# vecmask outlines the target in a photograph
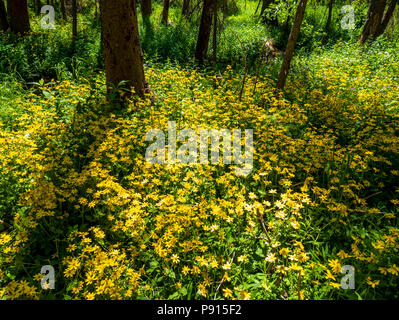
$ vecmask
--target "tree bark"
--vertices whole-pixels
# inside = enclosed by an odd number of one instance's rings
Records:
[[[23,35],[30,31],[30,27],[29,16],[27,4],[27,0],[7,0],[7,8],[10,19],[10,27],[13,32]]]
[[[72,0],[72,37],[75,38],[76,38],[78,34],[77,27],[78,22],[77,21],[77,0]]]
[[[285,86],[286,80],[290,67],[294,52],[295,46],[297,41],[301,26],[304,16],[306,10],[307,0],[300,0],[297,9],[290,35],[288,41],[284,58],[279,75],[277,83],[277,88],[283,90]]]
[[[182,15],[187,18],[189,13],[190,4],[190,0],[184,0],[183,2],[182,11]]]
[[[391,0],[391,1],[385,14],[376,33],[372,36],[375,38],[376,38],[383,34],[388,25],[389,22],[392,17],[395,10],[397,4],[397,0]]]
[[[335,0],[330,0],[328,4],[328,15],[326,23],[324,30],[324,34],[321,41],[323,44],[325,43],[328,37],[328,35],[330,28],[332,20],[333,7],[334,1]]]
[[[262,16],[266,10],[270,5],[271,4],[273,3],[273,0],[262,0],[262,5],[260,15]]]
[[[152,4],[151,0],[141,0],[141,11],[143,18],[148,17],[152,14]]]
[[[60,4],[61,12],[63,20],[65,20],[66,22],[67,18],[66,15],[65,0],[60,0]],[[96,6],[96,3],[95,4]]]
[[[213,28],[213,60],[216,65],[217,62],[217,41],[218,23],[218,4],[217,0],[213,0],[215,1],[214,8]]]
[[[111,93],[114,87],[119,85],[121,81],[125,81],[124,87],[129,89],[133,87],[136,94],[142,97],[144,96],[146,85],[143,64],[143,58],[139,35],[136,5],[136,0],[100,0],[100,6],[103,35],[104,53],[107,85],[108,93]],[[126,99],[132,95],[130,89],[124,96]]]
[[[35,0],[35,4],[36,14],[39,15],[40,15],[42,4],[41,5],[41,0]]]
[[[265,11],[269,8],[271,4],[275,2],[275,0],[262,0],[262,5],[261,9],[260,16],[262,20],[262,22],[266,23],[268,20],[264,15]],[[274,18],[269,21],[275,24],[278,25],[278,23],[277,18]]]
[[[334,0],[330,0],[328,6],[328,16],[327,21],[325,27],[325,33],[327,33],[328,34],[332,19],[332,15],[333,9]]]
[[[365,23],[363,29],[360,39],[360,44],[364,44],[370,37],[374,37],[377,33],[377,32],[381,25],[387,0],[371,0]]]
[[[0,27],[4,32],[8,30],[9,26],[8,20],[7,18],[7,14],[5,6],[3,0],[0,0]]]
[[[202,13],[200,26],[195,55],[196,60],[200,65],[203,64],[208,48],[209,41],[212,22],[214,9],[214,0],[204,0],[203,10]]]
[[[164,4],[162,14],[162,23],[166,25],[168,25],[169,8],[170,4],[170,0],[164,0]]]

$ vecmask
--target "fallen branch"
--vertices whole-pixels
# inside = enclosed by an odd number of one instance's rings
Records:
[[[219,284],[214,295],[214,300],[216,300],[216,297],[219,290],[225,279],[225,275],[224,274],[220,282],[219,283]],[[233,255],[230,261],[230,265],[232,263],[235,256],[235,252],[233,252]]]
[[[379,191],[375,193],[370,195],[363,199],[366,200],[372,197],[382,193],[382,191]]]

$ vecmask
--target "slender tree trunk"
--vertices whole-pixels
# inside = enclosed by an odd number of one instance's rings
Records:
[[[35,7],[36,11],[35,9],[37,15],[40,15],[42,4],[41,5],[41,0],[35,0]]]
[[[164,4],[162,14],[162,23],[166,25],[168,25],[169,8],[170,4],[170,0],[164,0]]]
[[[182,15],[187,18],[189,13],[190,4],[190,0],[184,0],[183,2],[182,11]]]
[[[136,5],[136,0],[100,0],[100,7],[102,24],[106,77],[108,93],[112,92],[113,86],[119,86],[121,81],[125,81],[124,87],[134,88],[135,93],[142,97],[144,96],[146,85],[143,64],[143,57],[140,42]],[[131,97],[130,91],[126,93],[125,97]]]
[[[213,16],[214,8],[214,0],[204,0],[201,20],[198,38],[195,55],[196,60],[200,65],[203,64],[208,48],[210,35]]]
[[[75,38],[76,38],[78,34],[78,30],[77,23],[78,25],[77,12],[77,0],[72,0],[72,37]]]
[[[256,14],[257,13],[259,8],[262,1],[263,0],[259,0],[255,11],[255,16]]]
[[[143,22],[143,24],[145,28],[145,35],[144,40],[151,39],[153,35],[153,29],[151,23],[150,17],[152,13],[152,4],[151,0],[141,0],[141,11]]]
[[[328,37],[328,35],[330,28],[332,20],[333,7],[334,1],[335,0],[330,0],[328,4],[328,15],[326,23],[324,30],[324,34],[321,41],[323,44],[325,43]]]
[[[215,1],[214,8],[213,28],[213,60],[216,65],[217,62],[217,41],[218,23],[218,4],[217,0],[213,0]]]
[[[65,0],[60,0],[60,4],[61,12],[63,20],[65,20],[66,22],[67,18],[66,15]],[[95,4],[96,6],[96,3]]]
[[[273,1],[274,0],[262,0],[262,5],[260,15],[262,16],[266,10],[270,5]]]
[[[223,19],[225,19],[228,14],[228,5],[227,0],[222,0],[221,3],[221,10],[223,14]]]
[[[377,32],[380,27],[382,21],[387,0],[371,0],[365,23],[363,29],[360,39],[360,44],[364,44],[368,40],[370,36],[372,37],[377,34]]]
[[[262,20],[262,22],[266,23],[268,20],[264,15],[265,11],[269,8],[271,4],[275,2],[275,0],[262,0],[262,5],[261,9],[260,16]],[[277,18],[274,18],[270,20],[275,24],[277,23]]]
[[[0,0],[0,27],[4,32],[8,30],[9,26],[8,20],[7,18],[7,14],[5,6],[3,0]]]
[[[383,34],[385,31],[388,25],[388,24],[392,17],[395,10],[397,4],[397,0],[391,0],[391,1],[379,27],[373,37],[376,38]]]
[[[143,19],[146,17],[149,17],[152,13],[152,4],[151,0],[141,0],[141,11]]]
[[[19,33],[22,35],[26,33],[30,30],[29,16],[27,4],[27,0],[7,0],[7,8],[10,19],[10,27],[12,32]]]
[[[328,16],[327,21],[325,27],[325,33],[327,33],[328,34],[332,19],[332,15],[333,9],[334,0],[330,0],[328,6]]]
[[[284,58],[278,79],[277,84],[277,88],[283,90],[285,86],[286,81],[290,67],[293,56],[296,43],[299,35],[300,29],[306,10],[307,0],[300,0],[297,9],[290,35],[288,41]]]

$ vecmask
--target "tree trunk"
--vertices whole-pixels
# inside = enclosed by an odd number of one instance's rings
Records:
[[[76,38],[78,34],[77,27],[77,0],[72,0],[72,37],[75,38]]]
[[[136,0],[100,0],[100,6],[103,35],[104,52],[106,75],[107,87],[110,94],[114,86],[118,86],[121,81],[125,81],[124,88],[134,88],[135,93],[142,97],[144,96],[146,85],[143,64],[143,57],[140,42],[136,6]],[[124,96],[126,99],[132,95],[130,90]]]
[[[328,6],[328,16],[327,21],[325,27],[325,33],[327,33],[328,34],[332,19],[332,15],[333,9],[334,0],[330,0]]]
[[[67,18],[66,15],[65,0],[60,0],[60,4],[61,12],[63,20],[65,20],[66,22]]]
[[[281,68],[277,83],[277,88],[283,90],[285,86],[286,80],[290,67],[294,52],[295,47],[298,37],[300,29],[304,16],[306,10],[307,0],[300,0],[297,9],[290,35],[288,41],[284,58]]]
[[[330,28],[332,20],[333,7],[334,1],[335,0],[330,0],[328,6],[328,15],[326,23],[324,30],[324,34],[321,41],[323,44],[325,43],[328,37],[328,35]]]
[[[184,0],[183,2],[182,11],[182,15],[187,18],[189,13],[190,4],[190,0]]]
[[[274,0],[262,0],[262,5],[260,15],[262,16],[266,10],[270,5],[273,1]]]
[[[39,15],[40,15],[41,11],[42,3],[41,5],[41,0],[36,0],[35,3],[36,14]]]
[[[27,4],[27,0],[7,0],[7,8],[10,19],[10,27],[12,32],[19,33],[22,35],[30,31],[30,27],[28,9]]]
[[[214,9],[214,0],[204,0],[204,2],[201,20],[198,38],[195,55],[196,60],[200,65],[203,64],[208,48],[209,41],[212,22]]]
[[[271,4],[275,2],[275,0],[262,0],[262,5],[261,9],[260,16],[262,20],[262,22],[266,23],[268,20],[264,15],[265,11],[269,8]],[[277,19],[278,18],[274,18],[269,21],[275,24],[278,24]]]
[[[222,0],[221,3],[221,10],[223,14],[223,19],[225,19],[227,17],[228,13],[228,5],[227,0]]]
[[[94,1],[95,11],[95,15],[97,21],[99,17],[98,12],[99,11],[98,8],[98,0],[96,0]]]
[[[0,0],[0,27],[4,32],[8,30],[9,26],[8,22],[6,9],[4,4],[3,0]]]
[[[217,62],[217,41],[218,23],[218,5],[217,0],[213,0],[215,1],[214,7],[213,30],[213,60],[216,65]]]
[[[373,37],[376,38],[383,34],[388,25],[389,22],[392,17],[396,7],[397,1],[395,0],[391,0],[391,1],[379,27]]]
[[[169,8],[170,4],[170,0],[164,0],[164,4],[162,14],[162,23],[166,25],[168,25]]]
[[[360,44],[364,44],[368,40],[370,36],[374,37],[379,29],[380,28],[383,17],[386,4],[386,0],[371,0],[365,23],[363,29],[360,39]]]
[[[143,19],[150,16],[152,13],[152,4],[151,0],[141,0],[141,11],[143,18]]]

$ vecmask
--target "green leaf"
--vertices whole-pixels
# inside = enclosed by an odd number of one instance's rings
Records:
[[[43,91],[43,95],[48,99],[51,99],[52,97],[52,95],[47,91]]]

